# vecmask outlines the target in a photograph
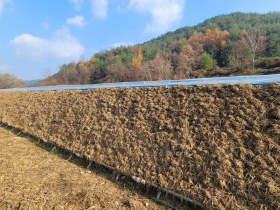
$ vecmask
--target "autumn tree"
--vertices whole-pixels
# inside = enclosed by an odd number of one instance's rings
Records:
[[[72,68],[76,68],[76,64],[77,65],[75,61],[76,60],[72,60],[70,64],[72,67]]]
[[[132,58],[132,66],[136,68],[140,67],[141,64],[143,59],[142,52],[142,48],[140,47],[138,48],[137,49],[137,54],[136,56]]]
[[[0,89],[18,88],[19,88],[26,84],[26,81],[21,79],[18,79],[15,74],[4,73],[0,73]]]
[[[193,69],[195,64],[194,55],[194,51],[190,45],[186,45],[188,46],[183,46],[180,53],[176,59],[176,66],[174,74],[173,79],[185,79],[190,78],[190,74]],[[175,54],[174,56],[176,56]],[[173,58],[174,60],[174,57]]]
[[[170,43],[167,47],[169,50],[169,51],[173,52],[171,51],[175,51],[174,50],[177,46],[177,42],[175,39],[174,41]]]
[[[69,81],[68,80],[68,69],[66,64],[61,65],[63,66],[59,66],[59,70],[56,76],[59,78],[57,80],[58,84],[68,85]]]
[[[80,61],[78,62],[83,63],[85,62],[85,56],[83,54],[80,58]]]
[[[49,68],[45,69],[44,69],[42,73],[41,71],[41,74],[44,78],[44,80],[36,83],[36,86],[53,86],[58,85],[58,83],[56,79],[53,75],[52,70]]]
[[[176,45],[174,51],[179,54],[181,51],[182,47],[189,45],[188,44],[186,39],[184,38],[182,38],[182,39],[176,42]]]
[[[69,68],[67,72],[67,74],[68,80],[70,84],[77,84],[77,81],[76,83],[78,75],[78,72],[75,66],[74,68],[73,66]]]
[[[78,77],[79,73],[77,69],[78,68],[76,63],[73,61],[67,65],[65,64],[60,67],[58,72],[55,76],[58,84],[63,84],[68,85],[78,84]]]
[[[214,45],[222,49],[225,47],[226,43],[226,41],[230,36],[229,32],[225,30],[221,31],[217,28],[215,28],[212,32],[209,28],[204,35],[203,38],[204,43],[203,44],[205,51],[207,51]]]
[[[200,32],[195,31],[190,37],[187,41],[192,47],[193,50],[196,55],[202,53],[203,51],[203,34]]]
[[[90,60],[90,62],[95,62],[97,60],[96,56],[96,52],[95,55],[94,53]]]
[[[126,76],[127,67],[124,65],[122,63],[119,59],[116,63],[111,64],[106,67],[107,81],[110,82],[122,82],[126,81]]]
[[[87,65],[84,63],[78,63],[78,67],[77,69],[78,73],[77,80],[77,84],[88,84],[90,80],[90,72]]]
[[[45,84],[42,86],[54,86],[58,85],[58,83],[55,77],[51,77],[47,78],[44,82]]]
[[[240,38],[245,47],[251,52],[252,56],[252,67],[254,72],[254,63],[256,55],[256,54],[261,52],[265,50],[266,44],[266,31],[259,27],[257,27],[255,28],[249,32],[248,32],[245,30],[243,30],[240,34]]]

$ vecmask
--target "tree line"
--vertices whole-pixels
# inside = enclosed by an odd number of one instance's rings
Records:
[[[174,79],[183,79],[206,76],[198,72],[211,72],[207,75],[210,75],[212,70],[229,67],[240,72],[246,69],[250,68],[254,71],[254,67],[269,68],[280,66],[280,12],[273,12],[265,14],[251,13],[242,13],[238,12],[226,15],[219,15],[196,25],[191,27],[187,26],[165,34],[139,45],[131,46],[122,46],[101,51],[92,55],[90,59],[81,58],[78,62],[74,61],[64,64],[60,66],[56,74],[49,69],[45,69],[43,75],[45,79],[34,83],[34,86],[85,84],[93,83],[135,81]],[[11,87],[16,87],[15,83],[11,82]],[[18,87],[22,85],[19,81]],[[2,87],[7,88],[7,84]]]
[[[26,83],[26,81],[21,79],[18,79],[15,74],[3,73],[0,72],[0,89],[16,88],[20,88],[24,86]]]
[[[256,56],[262,55],[266,51],[267,39],[266,31],[259,27],[256,27],[247,32],[244,28],[240,33],[235,41],[231,41],[231,34],[226,30],[220,30],[216,28],[213,30],[207,29],[205,33],[194,31],[192,35],[187,39],[183,38],[179,40],[175,40],[168,45],[165,44],[159,48],[152,46],[151,49],[142,49],[141,45],[129,46],[122,46],[99,52],[94,54],[91,58],[86,60],[83,56],[78,63],[73,61],[60,67],[58,72],[52,76],[49,69],[46,70],[45,80],[37,83],[36,86],[52,85],[65,84],[63,85],[78,84],[84,84],[106,82],[142,81],[151,80],[187,79],[193,77],[193,72],[199,69],[209,70],[217,67],[229,66],[238,69],[242,69],[250,61],[253,69]]]
[[[280,12],[272,12],[264,14],[252,13],[247,13],[235,12],[237,13],[225,14],[216,16],[212,18],[206,20],[194,26],[189,26],[183,27],[178,29],[173,32],[168,32],[158,37],[144,43],[140,45],[143,49],[150,49],[152,45],[157,48],[161,48],[164,44],[168,45],[175,40],[179,40],[183,38],[189,38],[195,31],[205,33],[209,29],[213,31],[217,27],[220,31],[227,30],[230,34],[230,39],[232,42],[238,40],[240,32],[244,29],[248,31],[257,26],[261,26],[267,33],[267,40],[268,44],[265,56],[270,57],[280,56]]]

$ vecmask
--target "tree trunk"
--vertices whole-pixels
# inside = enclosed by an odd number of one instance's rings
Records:
[[[254,71],[254,65],[255,53],[253,53],[253,73]]]

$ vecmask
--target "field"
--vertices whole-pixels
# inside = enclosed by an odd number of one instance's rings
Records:
[[[0,209],[65,209],[82,210],[86,209],[90,210],[107,209],[154,209],[161,210],[168,209],[156,204],[145,197],[136,194],[119,186],[89,170],[85,169],[67,161],[56,155],[40,148],[26,139],[27,138],[18,137],[3,128],[0,128],[0,146],[1,150],[0,163]]]
[[[80,153],[82,157],[112,166],[124,174],[133,175],[150,182],[158,185],[163,189],[168,189],[199,202],[206,209],[280,209],[280,147],[279,143],[280,127],[280,84],[271,84],[263,86],[239,85],[180,86],[167,88],[162,87],[128,88],[116,88],[76,91],[16,92],[8,93],[0,93],[0,120],[37,137],[56,143],[74,153]]]

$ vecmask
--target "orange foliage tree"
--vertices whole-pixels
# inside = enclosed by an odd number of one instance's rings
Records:
[[[177,68],[176,66],[175,73],[176,73],[173,78],[176,79],[183,79],[190,78],[190,74],[195,63],[194,56],[194,51],[190,45],[186,45],[188,46],[183,46],[181,49],[181,51],[178,57],[177,64]]]
[[[96,56],[96,52],[95,55],[94,53],[90,60],[90,62],[93,62],[97,60]]]
[[[215,45],[221,49],[223,49],[224,48],[226,44],[226,40],[230,37],[230,34],[227,30],[221,31],[217,28],[216,28],[212,31],[209,29],[207,29],[204,35],[200,32],[199,33],[195,31],[192,35],[188,40],[188,42],[192,47],[195,52],[196,52],[202,53],[204,48],[205,51],[207,51],[214,45]]]
[[[132,58],[132,66],[136,68],[139,68],[142,62],[143,58],[142,52],[142,48],[137,46],[136,44],[137,48],[137,54],[136,56]]]
[[[203,42],[204,48],[207,52],[213,45],[215,45],[221,49],[226,45],[226,41],[230,36],[230,34],[227,30],[221,31],[217,28],[216,28],[212,31],[209,29],[207,29],[207,30],[203,37]]]
[[[203,34],[200,32],[195,31],[190,37],[187,41],[188,41],[188,42],[192,47],[192,48],[196,54],[199,54],[203,52]]]

